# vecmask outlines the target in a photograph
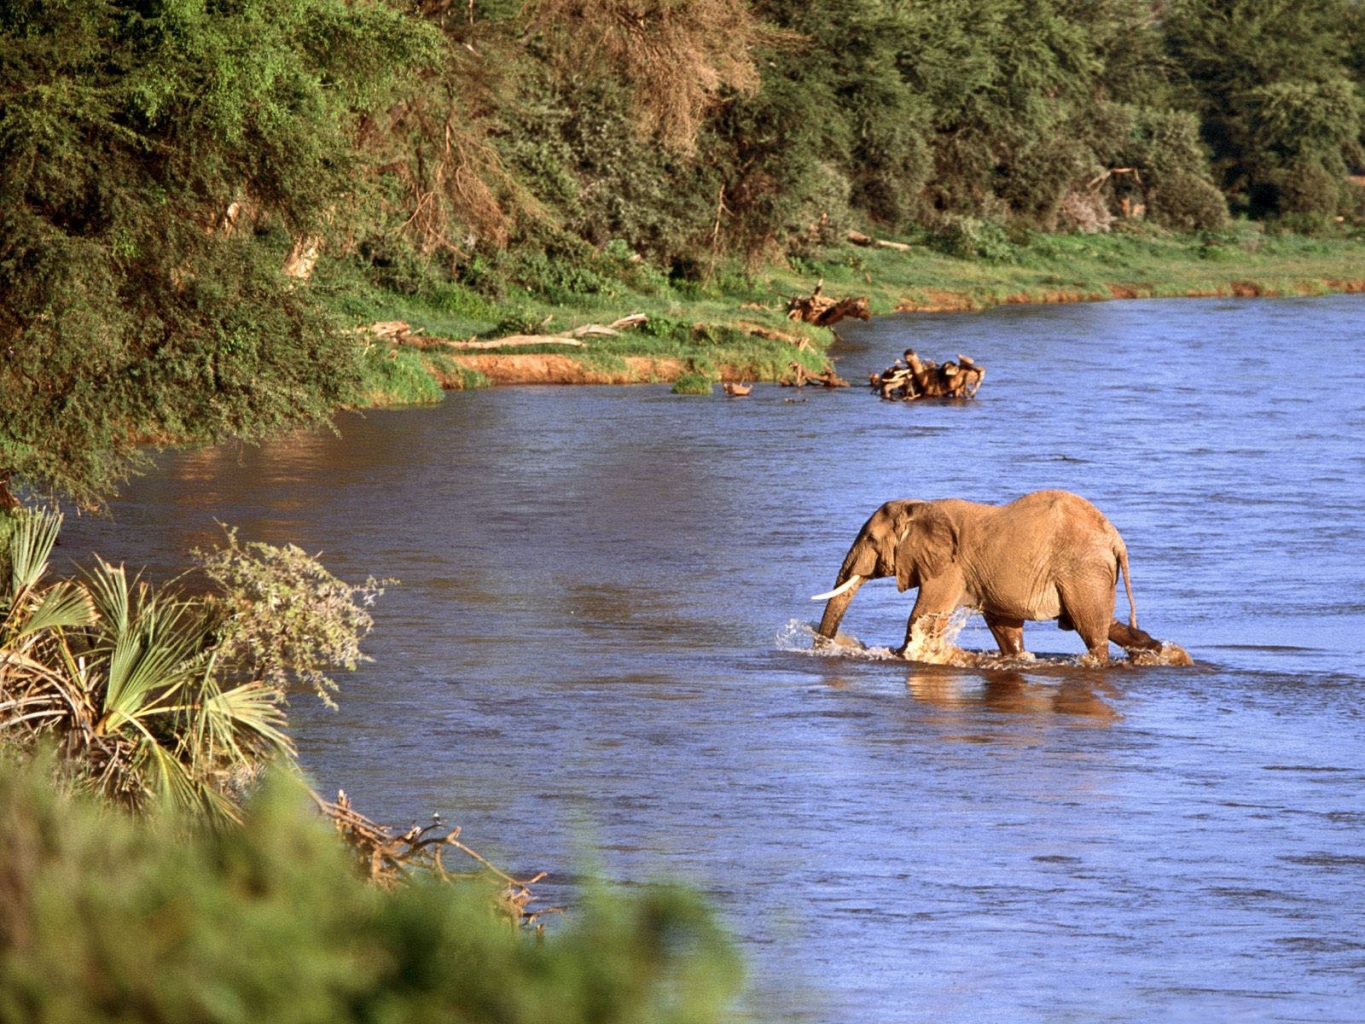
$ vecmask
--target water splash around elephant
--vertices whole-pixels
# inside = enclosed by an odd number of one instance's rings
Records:
[[[828,640],[820,636],[812,624],[793,618],[778,632],[776,639],[777,650],[822,658],[839,658],[871,661],[900,660],[900,654],[888,647],[867,646],[859,639],[841,631],[834,640]]]
[[[796,619],[790,620],[777,637],[778,649],[820,657],[843,658],[877,661],[884,660],[904,660],[930,664],[960,667],[980,667],[987,661],[998,664],[999,658],[964,650],[956,646],[955,642],[970,618],[970,612],[960,608],[936,637],[929,637],[917,631],[908,649],[903,652],[889,647],[869,646],[857,638],[842,631],[832,640],[821,637],[812,625]]]
[[[1130,654],[1129,660],[1130,664],[1141,666],[1165,666],[1184,667],[1193,665],[1194,661],[1190,654],[1180,645],[1164,640],[1160,650],[1152,651],[1135,651]]]
[[[942,666],[991,670],[1007,670],[1027,667],[1098,668],[1088,654],[1060,657],[1039,657],[1030,652],[1009,656],[993,651],[974,651],[958,647],[955,642],[971,618],[971,611],[959,608],[936,637],[917,629],[908,648],[904,652],[885,646],[869,646],[856,637],[841,631],[832,641],[821,637],[812,624],[793,618],[779,632],[775,643],[779,650],[819,657],[874,661],[905,661]],[[1184,648],[1171,642],[1163,642],[1160,650],[1131,652],[1127,659],[1116,657],[1106,667],[1191,666],[1194,661]]]

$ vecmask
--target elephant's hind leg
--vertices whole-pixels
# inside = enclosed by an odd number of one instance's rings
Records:
[[[998,616],[988,613],[984,615],[985,621],[1002,654],[1012,657],[1021,655],[1025,653],[1023,637],[1023,619]]]
[[[1058,588],[1062,606],[1058,619],[1059,626],[1063,629],[1075,629],[1088,649],[1088,657],[1097,665],[1109,664],[1109,624],[1112,620],[1113,607],[1112,598],[1107,608],[1098,607],[1099,601],[1085,600],[1083,592],[1079,599],[1074,591],[1069,593],[1067,588]]]

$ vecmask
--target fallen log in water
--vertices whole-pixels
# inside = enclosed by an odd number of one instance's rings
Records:
[[[902,358],[880,373],[874,373],[869,376],[870,387],[885,400],[916,400],[922,398],[970,398],[975,396],[985,376],[985,368],[967,356],[959,354],[956,362],[950,360],[942,364],[922,360],[913,349],[907,349]]]

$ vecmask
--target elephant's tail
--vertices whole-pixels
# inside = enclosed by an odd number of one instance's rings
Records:
[[[1115,553],[1119,570],[1123,577],[1125,589],[1129,603],[1130,609],[1129,626],[1136,630],[1138,626],[1136,607],[1131,586],[1129,563],[1126,547],[1120,537],[1115,547]]]

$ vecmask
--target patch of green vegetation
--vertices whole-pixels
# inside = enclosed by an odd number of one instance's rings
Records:
[[[443,397],[443,388],[426,359],[415,348],[395,347],[375,343],[366,350],[362,363],[362,378],[358,389],[360,397],[359,406],[423,405],[439,403]]]
[[[671,390],[673,394],[688,395],[708,395],[712,393],[713,387],[713,378],[710,374],[693,371],[682,373],[674,382]]]
[[[164,812],[139,819],[53,786],[45,757],[26,767],[0,756],[0,946],[0,1019],[110,1024],[131,1020],[317,1022],[457,1020],[471,1024],[622,1024],[637,1021],[678,1024],[725,1019],[742,977],[734,946],[696,896],[675,887],[644,886],[626,894],[598,886],[543,937],[519,929],[490,910],[496,884],[484,877],[451,883],[415,882],[387,892],[362,880],[336,832],[312,811],[305,788],[283,773],[273,773],[245,807],[241,826],[209,829],[196,820]]]
[[[907,252],[879,248],[829,253],[826,260],[805,264],[802,279],[789,270],[774,270],[762,282],[773,291],[794,293],[814,278],[824,280],[826,295],[868,294],[874,315],[915,308],[975,309],[1010,302],[1082,301],[1123,297],[1165,297],[1240,294],[1319,294],[1365,278],[1365,243],[1350,235],[1310,238],[1272,233],[1255,222],[1238,221],[1217,232],[1175,233],[1140,223],[1123,224],[1104,234],[1026,234],[1010,241],[1010,259],[959,258],[918,243]]]
[[[438,376],[443,388],[450,390],[471,390],[489,386],[490,382],[486,375],[478,371],[461,365],[446,357],[427,353],[426,360],[428,368]]]

